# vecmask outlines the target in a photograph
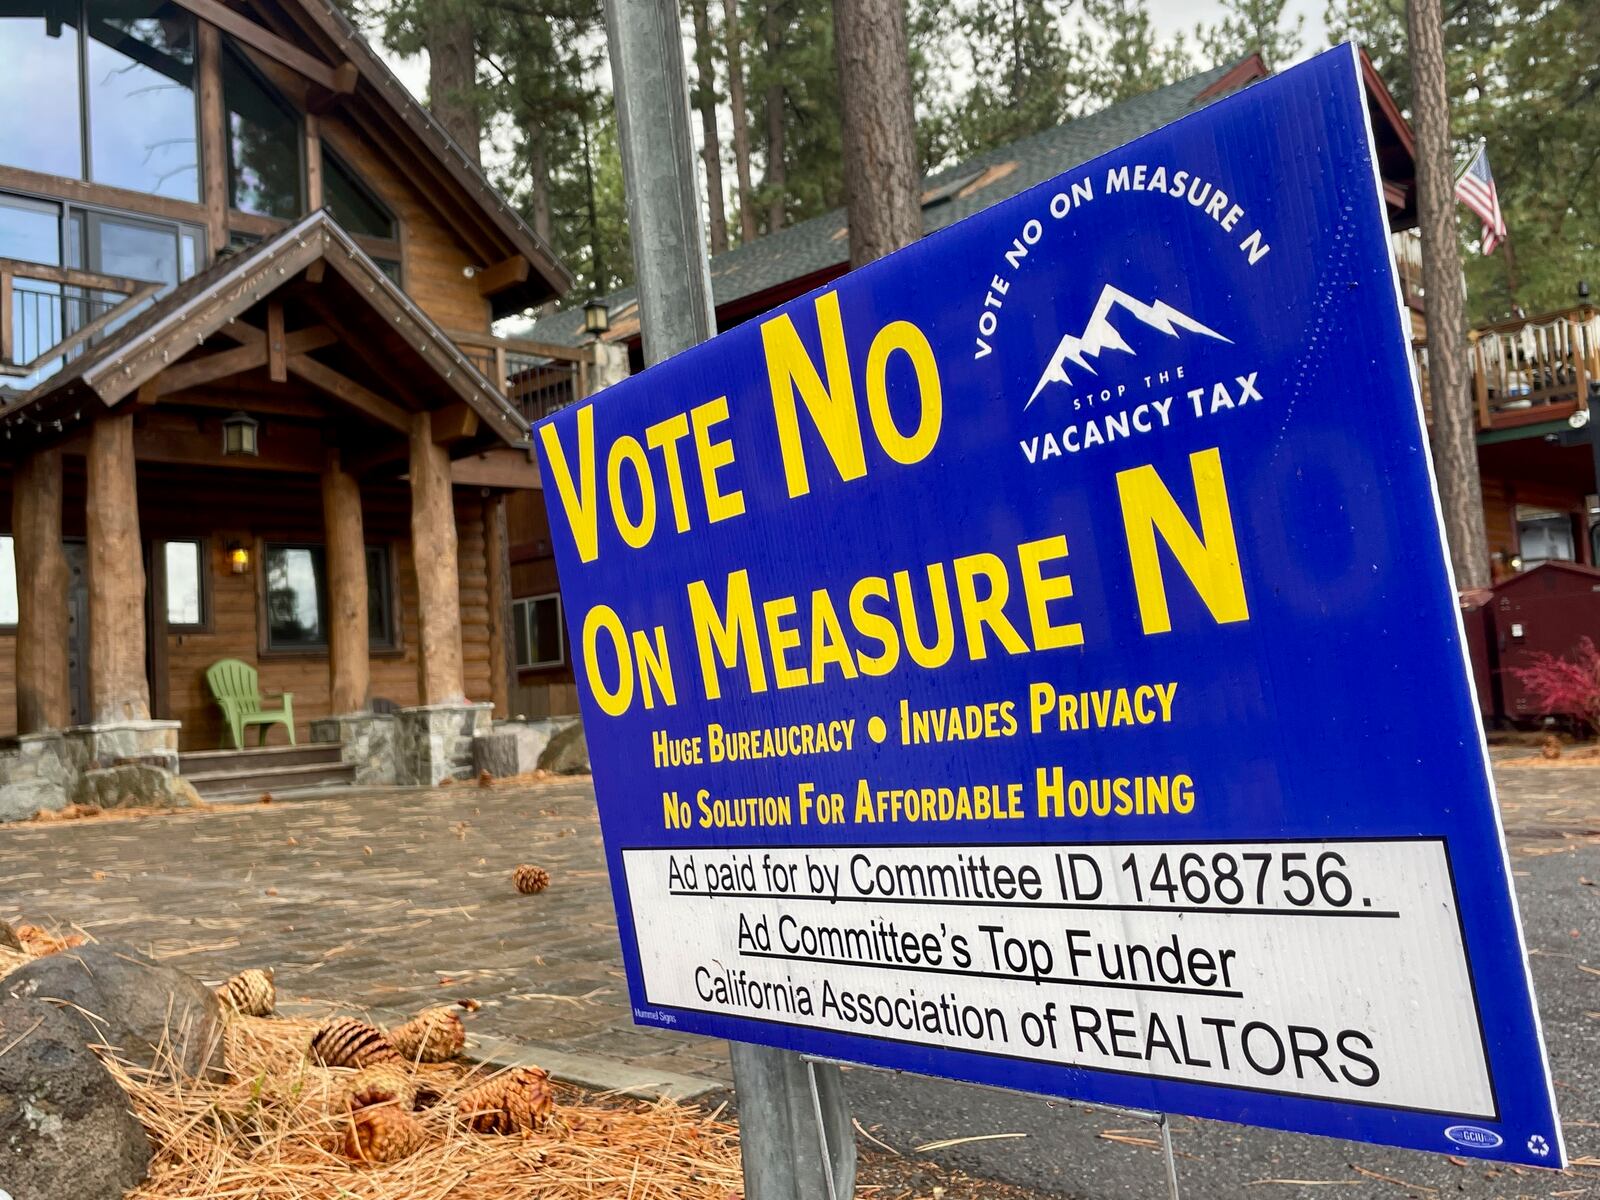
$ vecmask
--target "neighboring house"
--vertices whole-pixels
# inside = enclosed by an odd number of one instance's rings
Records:
[[[1480,431],[1480,460],[1491,551],[1507,571],[1554,557],[1597,562],[1593,470],[1584,432],[1569,429],[1567,417],[1587,409],[1590,381],[1600,379],[1600,320],[1592,309],[1581,308],[1473,332]],[[922,197],[924,228],[931,233],[1267,76],[1261,57],[1250,56],[998,148],[925,178]],[[725,330],[833,280],[848,270],[847,214],[840,208],[718,255],[710,263],[718,328]],[[1411,130],[1383,82],[1363,54],[1369,108],[1395,251],[1420,363],[1425,363],[1426,341]],[[542,512],[517,504],[512,509],[512,571],[519,588],[556,589]],[[628,347],[634,370],[642,367],[637,297],[631,288],[606,298],[611,326],[603,338]],[[560,312],[536,322],[531,333],[546,343],[585,344],[582,312]]]
[[[383,710],[390,727],[420,735],[400,777],[434,779],[461,766],[462,741],[426,737],[442,724],[481,729],[490,702],[508,714],[513,654],[505,498],[538,486],[526,439],[530,417],[576,396],[586,373],[580,355],[554,347],[552,357],[491,336],[491,320],[558,297],[571,281],[566,270],[325,0],[16,0],[0,16],[0,390],[0,572],[0,730],[32,735],[69,728],[89,760],[132,757],[171,768],[175,753],[223,748],[226,728],[204,677],[218,659],[239,658],[256,668],[267,706],[291,691],[298,739],[340,736],[324,719]],[[0,791],[18,764],[0,754]]]

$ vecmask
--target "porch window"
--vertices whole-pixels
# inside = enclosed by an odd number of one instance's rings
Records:
[[[229,46],[222,58],[224,100],[228,117],[228,173],[231,207],[262,216],[292,219],[301,215],[303,207],[302,156],[303,139],[298,114]]]
[[[0,537],[0,628],[14,629],[18,621],[17,584],[14,555],[14,538],[8,535]]]
[[[265,608],[268,650],[287,651],[324,650],[327,646],[327,594],[325,549],[322,545],[269,543],[264,547]],[[368,590],[369,644],[373,650],[393,649],[397,644],[392,559],[388,546],[367,546],[366,551]]]
[[[195,539],[163,542],[162,553],[163,579],[167,625],[169,629],[200,628],[204,623],[204,556],[202,543]]]
[[[519,669],[542,669],[565,665],[565,637],[559,593],[551,593],[513,601],[513,624],[516,664]]]
[[[301,650],[326,647],[326,599],[324,555],[322,546],[267,544],[264,555],[265,601],[269,650]]]

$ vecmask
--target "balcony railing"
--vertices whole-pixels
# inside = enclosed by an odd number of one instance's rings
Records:
[[[163,284],[0,257],[0,376],[16,379],[23,388],[45,378],[82,349],[132,315],[147,300],[162,288]]]
[[[1565,310],[1483,326],[1469,332],[1469,362],[1479,428],[1484,430],[1512,428],[1564,418],[1595,401],[1600,390],[1600,311],[1586,305]],[[1427,366],[1428,346],[1424,339],[1414,343],[1425,409],[1431,413]]]
[[[452,333],[451,337],[462,351],[489,380],[494,383],[530,424],[588,394],[588,365],[581,351],[574,348],[515,338],[498,338],[486,335]]]

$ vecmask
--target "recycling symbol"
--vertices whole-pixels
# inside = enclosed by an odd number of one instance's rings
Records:
[[[1528,1138],[1527,1149],[1533,1154],[1541,1158],[1546,1157],[1550,1151],[1550,1145],[1543,1136],[1536,1134]]]

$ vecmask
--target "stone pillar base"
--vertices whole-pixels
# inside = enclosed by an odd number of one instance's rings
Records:
[[[57,811],[66,806],[75,788],[76,780],[63,734],[58,732],[18,736],[14,741],[14,747],[0,751],[0,820],[19,820],[31,817],[42,811]]]
[[[181,721],[143,719],[108,722],[78,726],[66,730],[64,736],[77,768],[81,772],[134,763],[159,768],[173,774],[178,772],[178,737]]]
[[[398,760],[397,783],[432,787],[447,778],[466,779],[472,775],[471,743],[474,737],[491,729],[493,704],[486,702],[418,706],[401,709],[398,714]]]
[[[15,750],[0,753],[0,820],[26,819],[42,811],[56,811],[73,802],[109,809],[128,805],[185,807],[201,802],[191,785],[178,774],[178,721],[137,720],[74,727],[61,732],[27,735],[15,738]]]
[[[311,722],[311,741],[322,743],[338,743],[341,748],[341,762],[354,765],[353,784],[369,786],[388,786],[399,782],[400,718],[392,714],[358,712],[317,719]]]

